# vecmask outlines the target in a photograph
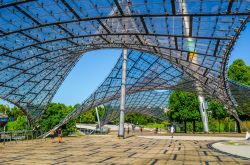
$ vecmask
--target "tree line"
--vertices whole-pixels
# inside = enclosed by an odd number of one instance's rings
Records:
[[[36,128],[37,131],[46,132],[50,130],[55,126],[70,113],[80,104],[76,104],[75,106],[67,106],[61,103],[49,103],[47,110],[45,112],[39,122],[37,127]],[[27,118],[20,109],[16,107],[10,108],[9,106],[0,104],[0,113],[5,113],[9,116],[10,120],[7,124],[6,127],[6,131],[24,130],[28,130],[33,129],[28,125]],[[72,120],[65,125],[63,127],[64,132],[63,130],[64,135],[67,135],[75,132],[76,130],[75,126],[77,122],[78,123],[97,124],[97,117],[95,109],[94,108],[85,112],[74,120]],[[129,123],[132,123],[140,125],[145,125],[149,123],[161,123],[162,121],[149,116],[144,115],[137,113],[128,113],[126,116],[125,121]],[[104,107],[98,107],[98,112],[101,119],[104,115],[105,111]],[[118,118],[115,118],[113,122],[118,125]],[[3,131],[3,128],[0,128],[0,131]]]

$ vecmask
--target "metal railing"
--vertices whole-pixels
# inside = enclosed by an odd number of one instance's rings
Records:
[[[40,135],[44,133],[45,132],[34,130],[17,130],[19,131],[14,131],[0,132],[0,143],[4,143],[3,144],[10,142],[17,142],[21,141],[37,139]]]
[[[80,128],[79,131],[86,135],[93,135],[93,134],[97,135],[104,134],[108,134],[110,131],[111,130],[107,128],[103,128],[99,129],[100,128],[92,129],[84,128]]]

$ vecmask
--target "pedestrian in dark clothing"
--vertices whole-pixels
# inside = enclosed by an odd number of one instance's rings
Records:
[[[158,128],[155,129],[155,134],[159,133],[158,132]]]
[[[51,141],[53,142],[54,140],[55,134],[55,130],[53,128],[50,132]]]
[[[141,134],[143,131],[143,127],[141,125],[140,128]]]
[[[58,134],[58,143],[62,143],[62,129],[60,127],[57,132]]]

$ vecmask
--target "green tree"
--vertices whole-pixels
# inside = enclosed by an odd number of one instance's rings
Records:
[[[230,66],[228,72],[228,78],[241,84],[250,86],[250,66],[247,66],[243,60],[241,59],[236,59]],[[248,119],[249,119],[249,115],[248,115],[241,110],[243,109],[236,109],[238,113],[238,115],[241,120]],[[235,120],[237,124],[238,132],[241,133],[241,129],[239,121],[236,118]],[[250,104],[248,103],[246,103],[243,108],[246,110],[247,109],[249,109]]]
[[[126,113],[125,118],[125,122],[130,123],[141,125],[146,125],[150,123],[157,123],[159,124],[163,122],[159,119],[157,119],[153,117],[143,114],[132,112],[128,112],[130,113]],[[157,112],[157,109],[156,110]]]
[[[30,128],[28,124],[26,116],[24,116],[23,112],[18,108],[16,106],[12,108],[8,107],[10,106],[4,105],[0,105],[0,111],[3,113],[7,112],[5,113],[7,114],[9,118],[13,118],[14,121],[9,121],[6,126],[6,130],[8,131],[21,130],[31,129]]]
[[[98,113],[99,113],[100,120],[104,116],[105,113],[105,108],[104,107],[98,107]],[[97,121],[97,117],[96,117],[96,121]],[[95,116],[97,116],[95,115]]]
[[[6,112],[6,114],[10,111],[10,107],[9,106],[0,104],[0,113],[5,114]]]
[[[234,61],[230,66],[228,72],[228,78],[232,80],[240,83],[246,85],[250,85],[250,67],[246,65],[244,61],[242,59],[238,59]]]
[[[23,111],[17,107],[15,105],[14,107],[10,109],[11,110],[7,112],[7,114],[9,117],[13,117],[13,120],[18,120],[16,119],[20,116],[24,116]]]
[[[28,126],[27,119],[26,117],[22,115],[23,116],[18,116],[16,120],[12,122],[8,122],[7,127],[8,131],[21,130],[28,130],[31,128]]]
[[[211,116],[216,119],[218,120],[218,122],[219,126],[218,127],[220,133],[221,130],[221,120],[225,119],[228,115],[225,110],[223,105],[220,103],[214,100],[210,100],[208,104],[208,111],[212,112],[211,113]]]
[[[84,123],[95,123],[99,120],[97,118],[96,109],[94,108],[91,109],[85,112],[81,115],[78,117],[77,122]],[[100,106],[101,107],[96,108],[98,109],[98,113],[101,120],[104,115],[105,113],[105,108]]]
[[[98,120],[96,120],[95,109],[94,109],[87,111],[82,114],[79,118],[78,121],[82,123],[94,123]]]
[[[167,112],[167,116],[168,116],[170,120],[177,122],[184,122],[185,130],[185,134],[187,131],[187,123],[188,121],[192,121],[193,123],[193,131],[195,131],[195,121],[200,120],[199,107],[199,103],[196,95],[191,93],[179,91],[174,91],[171,95],[169,99],[169,107],[167,108],[171,109]]]
[[[68,107],[63,104],[59,103],[51,103],[48,105],[48,109],[45,112],[42,118],[39,123],[40,125],[39,129],[43,131],[48,131],[54,127],[56,125],[63,119],[71,112],[73,111],[74,107],[70,106],[68,106]],[[64,135],[66,135],[70,133],[75,131],[75,126],[76,120],[71,120],[70,122],[63,126],[64,131]]]

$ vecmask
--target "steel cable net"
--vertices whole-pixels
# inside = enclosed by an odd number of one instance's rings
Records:
[[[130,112],[143,114],[157,118],[162,120],[166,120],[166,118],[163,112],[168,110],[166,109],[169,96],[172,93],[168,90],[162,90],[160,91],[145,91],[132,94],[131,94],[127,96],[126,97],[125,113],[130,113]],[[117,99],[104,104],[103,105],[105,109],[105,112],[101,120],[101,125],[103,125],[113,120],[119,116],[120,108],[120,101],[121,100]]]
[[[156,56],[146,53],[135,51],[129,51],[127,59],[126,97],[126,112],[136,112],[146,114],[160,119],[164,119],[164,110],[167,105],[167,103],[170,93],[171,93],[169,89],[176,90],[183,90],[191,92],[195,92],[194,87],[193,80],[185,76],[182,71],[170,63],[166,60]],[[106,117],[102,120],[105,124],[108,120],[106,119],[112,119],[118,114],[117,110],[120,104],[121,87],[122,73],[122,57],[120,57],[114,67],[110,73],[101,85],[86,100],[62,121],[61,121],[57,127],[61,126],[69,121],[85,112],[90,109],[104,104],[105,109],[107,110],[105,115]]]
[[[250,86],[240,85],[239,83],[229,80],[229,84],[231,92],[235,102],[237,105],[237,110],[244,114],[249,115],[250,117]]]
[[[178,68],[171,64],[166,60],[150,54],[136,51],[129,51],[127,59],[127,70],[126,93],[125,113],[134,112],[145,114],[162,120],[166,119],[164,113],[168,105],[168,100],[172,90],[177,90],[195,93],[197,94],[201,93],[196,88],[196,82],[190,78]],[[90,97],[84,101],[82,105],[77,108],[56,126],[55,129],[61,126],[90,109],[98,106],[103,105],[105,109],[105,113],[101,121],[101,125],[103,125],[119,116],[120,108],[120,103],[122,71],[122,54],[109,75],[104,81]],[[245,108],[247,104],[249,104],[248,100],[250,100],[250,87],[245,87],[229,81],[233,96],[237,101],[238,105],[237,109],[246,111],[250,110]],[[204,96],[211,97],[208,92],[203,92]],[[249,99],[243,99],[243,97],[247,97]]]
[[[198,82],[203,91],[216,98],[226,105],[229,111],[236,108],[226,78],[226,70],[228,58],[234,44],[240,32],[244,29],[249,17],[250,2],[246,0],[239,1],[229,0],[196,0],[157,0],[153,1],[135,0],[88,0],[84,1],[76,0],[23,0],[17,1],[13,0],[0,0],[0,97],[13,103],[23,110],[33,124],[37,121],[63,81],[80,57],[87,51],[104,48],[119,48],[124,47],[150,53],[168,60],[177,67]]]

